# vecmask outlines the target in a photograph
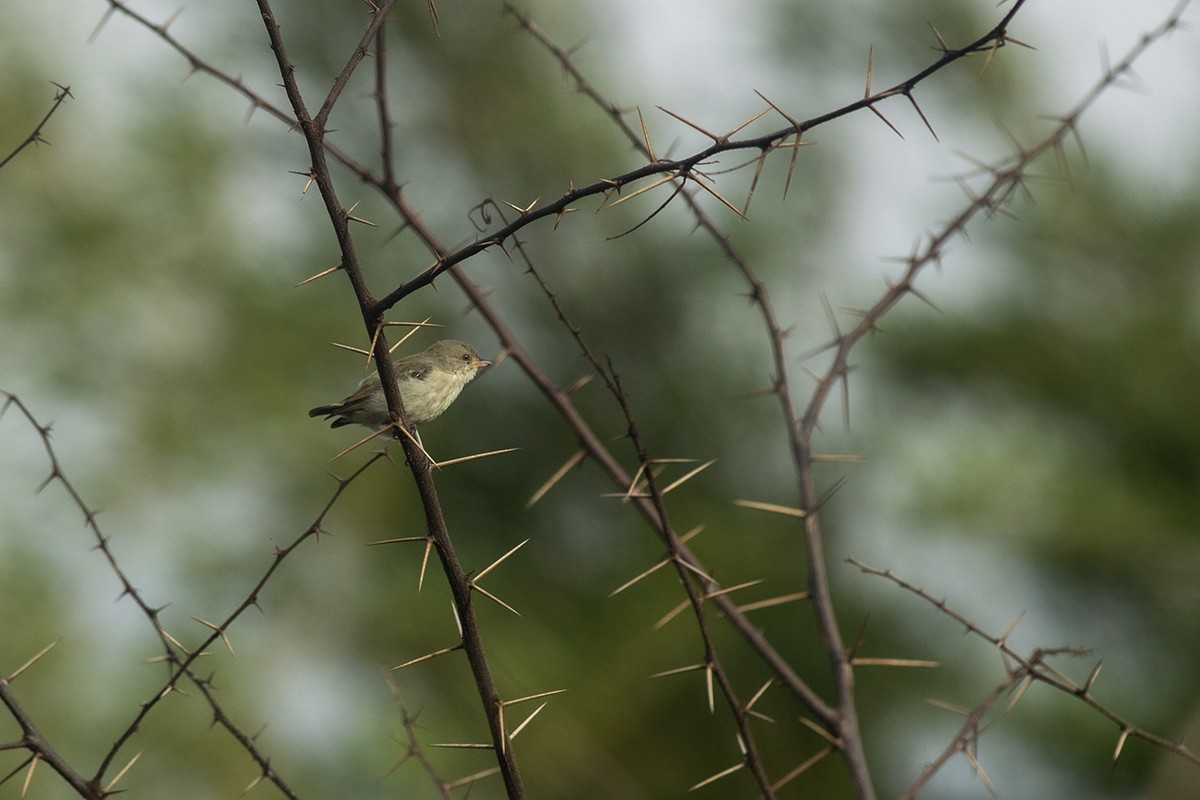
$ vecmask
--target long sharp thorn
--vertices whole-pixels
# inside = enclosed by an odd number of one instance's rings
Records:
[[[434,540],[430,537],[427,542],[423,557],[419,576],[418,589],[419,593],[422,589],[430,554],[434,544]]]
[[[661,106],[655,106],[661,111],[671,116],[710,138],[715,142],[719,142],[720,138],[698,125],[675,113]]]
[[[140,757],[141,751],[133,756],[129,762],[125,765],[103,789],[105,795],[110,794],[120,780],[136,762]]]
[[[663,559],[656,564],[628,581],[610,593],[609,597],[613,597],[658,570],[670,563],[670,559]]]
[[[712,459],[690,471],[661,490],[660,495],[664,495],[677,487],[709,467],[716,463],[716,459]]]
[[[460,643],[453,646],[432,652],[390,668],[390,671],[395,671],[444,655],[454,652],[463,648],[464,644]]]
[[[484,596],[511,612],[517,616],[522,616],[520,612],[491,593],[474,583],[472,583],[471,588],[479,592]]]
[[[523,721],[515,728],[507,738],[511,740],[515,739],[524,728],[545,708],[548,703],[542,703]]]
[[[474,579],[475,582],[482,580],[487,574],[529,542],[528,538],[515,546],[485,569],[478,574]]]
[[[940,139],[930,122],[916,101],[915,98],[911,92],[906,92],[905,95],[912,105],[936,141],[940,143]]]
[[[356,443],[345,449],[330,459],[329,462],[336,460],[385,433],[389,429],[386,427],[373,432]]]
[[[692,173],[687,176],[703,189],[708,192],[720,202],[740,217],[744,219],[742,212],[714,189],[708,186],[698,175]]]
[[[723,770],[695,784],[688,789],[689,792],[694,791],[727,776],[741,769],[745,766],[745,762],[740,762],[733,766]]]
[[[582,449],[575,452],[531,497],[527,502],[525,507],[528,509],[538,502],[550,489],[584,459],[586,452]]]
[[[866,85],[864,94],[864,98],[870,97],[871,89],[873,66],[873,45],[869,45],[868,64],[866,79]]]
[[[340,264],[318,273],[296,284],[294,288],[297,288],[319,279],[342,269],[342,265]]]
[[[657,160],[647,129],[645,119],[639,106],[637,110],[646,150],[646,153],[651,163]]]
[[[57,645],[59,640],[55,640],[46,646],[20,666],[11,674],[5,679],[7,683],[11,683],[24,672],[40,659],[48,652]]]
[[[898,136],[902,139],[905,138],[901,132],[879,111],[873,105],[869,105],[868,108],[880,119]]]

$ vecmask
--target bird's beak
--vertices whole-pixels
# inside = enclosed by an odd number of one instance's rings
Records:
[[[471,366],[478,370],[491,365],[492,363],[491,361],[480,359],[474,359]]]

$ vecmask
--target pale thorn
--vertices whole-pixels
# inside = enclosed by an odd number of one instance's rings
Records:
[[[58,644],[59,640],[55,640],[46,646],[20,666],[4,680],[10,684],[24,672]]]
[[[960,705],[954,704],[935,698],[926,698],[925,702],[936,707],[944,709],[963,716],[969,716],[970,710]]]
[[[869,98],[871,93],[871,87],[873,67],[873,45],[869,45],[867,73],[866,74],[866,83],[864,95],[864,99]]]
[[[824,758],[835,751],[835,747],[831,744],[807,759],[789,773],[778,780],[771,787],[773,791],[777,791],[803,773]]]
[[[390,429],[387,426],[371,433],[356,443],[348,447],[330,459],[327,463],[334,461],[376,438],[382,435]]]
[[[628,581],[610,593],[609,598],[613,597],[658,570],[670,563],[672,559],[668,558],[660,561],[653,566]]]
[[[688,608],[690,604],[690,600],[684,600],[656,622],[653,627],[654,631],[660,629]]]
[[[734,505],[750,509],[760,510],[778,514],[800,518],[805,518],[808,514],[804,510],[776,504],[749,500],[734,500]]]
[[[100,20],[89,36],[87,40],[89,44],[93,43],[97,38],[107,23],[117,11],[117,5],[111,5],[103,14]]]
[[[120,780],[136,762],[140,757],[141,751],[133,756],[129,762],[123,767],[103,789],[103,794],[110,794]]]
[[[542,698],[564,693],[568,691],[567,689],[560,689],[556,690],[550,690],[514,699],[501,702],[501,705],[506,707]]]
[[[540,195],[526,207],[521,207],[507,201],[502,201],[508,206],[522,215],[527,214],[533,209],[540,200]]]
[[[838,747],[839,743],[837,738],[824,728],[806,717],[800,716],[799,721],[834,747]]]
[[[713,188],[709,187],[699,175],[693,172],[687,174],[686,178],[690,179],[718,200],[730,210],[739,216],[739,218],[745,219],[744,215],[739,209],[726,199]]]
[[[368,351],[361,348],[350,345],[347,345],[336,342],[329,342],[332,346],[363,355],[368,355]]]
[[[548,703],[542,703],[522,722],[506,737],[511,741],[516,738],[523,729],[545,708]]]
[[[349,221],[353,221],[373,227],[379,227],[378,224],[365,219],[353,216],[353,213],[361,201],[357,201],[351,207],[351,208],[345,211],[345,218]]]
[[[638,106],[637,111],[647,155],[651,163],[657,161],[653,146],[650,139],[647,128],[645,119],[639,107]]]
[[[239,796],[244,796],[256,787],[266,777],[266,773],[260,773],[256,778],[251,781],[241,792]]]
[[[1102,668],[1103,662],[1101,659],[1096,665],[1089,676],[1083,687],[1085,693],[1090,692],[1091,688],[1097,679]]]
[[[704,599],[711,599],[737,591],[741,589],[748,588],[763,583],[766,579],[758,579],[749,581],[729,587],[716,590],[705,594]]]
[[[472,583],[471,588],[516,615],[521,616],[520,612],[488,591],[474,583]]]
[[[733,136],[768,113],[770,109],[764,109],[722,136],[718,141],[722,143],[728,142]]]
[[[971,753],[969,749],[963,748],[961,751],[971,765],[973,770],[993,797],[997,796],[998,792],[990,780],[975,756]]]
[[[444,655],[454,652],[463,648],[464,644],[461,643],[426,654],[396,666],[389,668],[389,671],[395,671]]]
[[[521,448],[514,447],[485,452],[456,458],[440,462],[433,462],[436,467],[442,468],[498,455],[519,451]]]
[[[747,702],[745,708],[748,712],[754,705],[774,683],[774,678],[772,678],[767,680]]]
[[[707,667],[707,663],[699,663],[691,665],[671,669],[650,675],[653,678],[665,677],[703,669]]]
[[[798,591],[789,595],[781,595],[778,597],[770,597],[766,600],[757,600],[751,603],[744,603],[738,607],[739,612],[753,612],[758,609],[769,608],[787,603],[793,603],[799,600],[808,600],[810,595],[804,591]]]
[[[595,378],[592,372],[584,375],[577,380],[569,387],[565,391],[566,394],[571,395],[588,384]]]
[[[436,467],[441,467],[438,463],[424,448],[419,438],[414,436],[411,432],[396,420],[390,427],[400,431],[423,455],[427,460]],[[389,430],[389,427],[381,428],[380,432]]]
[[[230,654],[235,656],[231,643],[225,631],[219,626],[209,622],[201,618],[193,616],[192,619],[211,630],[219,636],[226,646]]]
[[[493,767],[486,770],[481,771],[449,783],[448,786],[451,790],[471,785],[480,780],[500,773],[500,767]]]
[[[697,566],[684,558],[676,558],[678,564],[683,568],[690,571],[699,577],[708,584],[713,585],[717,585],[716,579],[714,579]]]
[[[710,714],[715,713],[714,689],[713,685],[714,681],[714,670],[712,665],[708,664],[705,669],[706,677],[706,684],[708,704]]]
[[[486,568],[473,578],[473,582],[481,581],[484,577],[508,558],[528,543],[531,539],[527,538],[512,548],[506,553]]]
[[[425,577],[430,554],[434,544],[434,540],[431,536],[427,541],[425,550],[422,561],[421,568],[419,573],[418,592],[422,591],[423,583]]]
[[[1007,706],[1006,711],[1011,711],[1023,697],[1028,690],[1034,683],[1034,677],[1031,675],[1027,675],[1020,685]]]
[[[940,662],[929,660],[919,660],[913,659],[854,657],[850,662],[852,666],[883,666],[913,668],[935,668],[940,667]]]
[[[1118,760],[1123,750],[1125,744],[1132,730],[1127,726],[1123,726],[1117,743],[1113,755],[1112,759],[1114,763]]]
[[[338,264],[301,281],[295,285],[294,289],[302,286],[338,271],[342,269],[342,265]]]
[[[745,762],[740,762],[733,766],[725,769],[689,787],[688,791],[690,792],[703,787],[720,779],[736,772],[745,766]]]
[[[576,466],[581,463],[586,455],[585,451],[581,449],[573,454],[542,486],[538,488],[526,503],[525,508],[529,509],[548,493],[551,488],[564,477]]]
[[[700,126],[673,112],[661,106],[656,106],[656,108],[710,138],[715,142],[721,141],[719,137],[706,130]]]
[[[903,135],[879,110],[875,108],[874,104],[865,106],[876,115],[881,120],[898,136],[902,139],[906,139]]]
[[[679,175],[672,173],[664,177],[647,186],[637,190],[629,195],[623,195],[618,199],[606,205],[605,208],[612,208],[625,202],[631,200],[644,193],[652,190],[675,179]]]
[[[32,778],[37,766],[41,760],[41,753],[36,751],[31,759],[29,769],[23,782],[21,793],[21,797],[25,797],[32,780]]]
[[[189,655],[191,651],[187,648],[166,630],[160,628],[162,634],[170,643],[176,647],[183,653]],[[202,653],[199,655],[207,655],[207,653]]]
[[[1002,644],[1006,643],[1009,637],[1023,618],[1025,612],[1021,611],[1005,631],[999,638],[999,643]]]
[[[431,540],[429,536],[406,536],[373,541],[366,544],[366,546],[375,546],[387,544],[404,543],[408,542],[427,541]]]
[[[392,354],[410,338],[422,327],[443,327],[439,324],[430,324],[431,317],[427,317],[423,322],[419,323],[393,322],[385,322],[384,326],[402,326],[413,328],[403,336],[394,344],[389,349],[389,353]]]
[[[695,468],[676,480],[660,491],[660,495],[664,495],[681,485],[685,482],[706,469],[716,463],[716,459],[713,459]]]

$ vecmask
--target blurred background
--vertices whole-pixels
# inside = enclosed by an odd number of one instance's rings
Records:
[[[1102,658],[1095,695],[1129,722],[1176,739],[1200,713],[1200,135],[1200,45],[1186,29],[1157,44],[1082,120],[1063,166],[1049,157],[1007,212],[975,223],[916,284],[937,308],[907,298],[857,350],[845,424],[839,398],[823,414],[819,448],[866,459],[820,467],[823,488],[847,478],[822,518],[843,631],[864,656],[939,660],[939,669],[858,671],[866,744],[881,797],[899,795],[956,734],[962,719],[925,699],[973,708],[1004,676],[1001,656],[925,603],[844,563],[847,556],[897,573],[998,635],[1020,618],[1009,642],[1018,650],[1075,645],[1093,655],[1055,665],[1081,683]],[[301,137],[189,63],[153,33],[117,12],[100,0],[16,0],[0,8],[0,157],[14,149],[49,109],[58,82],[72,91],[33,147],[0,170],[0,380],[48,424],[66,475],[94,509],[122,567],[178,640],[196,644],[245,597],[281,547],[306,531],[343,477],[369,457],[363,450],[329,461],[361,435],[308,420],[307,408],[342,397],[364,373],[364,359],[328,344],[366,345],[360,314],[343,275],[295,286],[339,260],[321,198],[303,193],[308,160]],[[531,797],[670,798],[740,758],[727,713],[708,714],[702,673],[649,678],[703,657],[691,618],[653,627],[684,595],[665,570],[609,600],[611,591],[661,558],[662,548],[594,466],[584,463],[530,509],[526,501],[578,447],[570,431],[510,361],[486,372],[422,438],[439,460],[512,446],[519,452],[445,469],[436,480],[465,568],[478,571],[526,538],[530,542],[485,582],[523,616],[483,603],[479,614],[501,691],[511,697],[564,688],[517,742]],[[937,140],[903,99],[880,106],[904,138],[865,112],[816,128],[783,197],[787,154],[769,159],[745,221],[708,196],[700,199],[768,286],[788,339],[797,402],[812,390],[802,355],[831,338],[826,301],[846,328],[883,292],[917,242],[969,202],[955,178],[1043,138],[1103,71],[1171,11],[1173,3],[1095,4],[1078,0],[1023,8],[1009,32],[1027,45],[949,67],[916,91]],[[600,213],[594,199],[560,221],[522,231],[532,261],[596,351],[613,360],[653,456],[718,461],[669,498],[676,529],[706,528],[692,546],[726,586],[762,578],[745,603],[805,589],[803,550],[788,518],[735,507],[734,499],[798,504],[778,407],[763,326],[740,278],[678,202],[620,239],[667,197],[664,188]],[[225,707],[301,797],[435,796],[416,763],[389,772],[406,750],[386,668],[457,641],[447,590],[433,564],[418,593],[421,545],[366,545],[424,531],[408,471],[380,461],[339,500],[319,537],[290,556],[222,647],[203,660]],[[951,46],[975,40],[1006,11],[989,2],[523,2],[521,6],[612,102],[642,112],[657,153],[683,156],[707,142],[656,105],[722,134],[764,109],[755,89],[801,120],[861,98],[870,56],[875,89],[899,82],[936,59],[934,27]],[[424,2],[398,7],[388,25],[391,104],[404,195],[446,244],[473,239],[484,199],[524,206],[641,164],[621,134],[496,2],[441,3],[436,31]],[[121,591],[60,485],[37,492],[49,469],[37,434],[11,409],[0,421],[0,674],[9,674],[51,641],[59,644],[13,686],[41,730],[67,759],[89,772],[166,676],[151,627]],[[1134,739],[1112,767],[1118,728],[1071,698],[1037,687],[982,735],[977,758],[1002,797],[1198,798],[1198,768]],[[164,701],[116,760],[143,755],[121,784],[134,796],[193,800],[237,796],[258,772],[193,691]],[[286,109],[260,19],[251,3],[134,3],[194,52]],[[528,350],[563,387],[590,372],[523,264],[495,251],[465,263]],[[317,106],[367,24],[362,4],[295,1],[275,8],[311,107]],[[487,734],[465,662],[453,655],[393,674],[423,743],[479,741]],[[335,166],[341,201],[380,227],[353,229],[376,296],[428,267],[430,256],[369,187]],[[390,318],[444,324],[413,339],[413,349],[452,335],[495,357],[496,337],[449,278],[401,302]],[[753,618],[803,676],[828,695],[827,663],[805,604],[756,611]],[[776,688],[760,701],[764,758],[779,777],[823,746],[796,721],[803,710]],[[337,106],[331,141],[376,168],[379,130],[368,63]],[[637,467],[617,406],[595,380],[574,397],[631,472]],[[716,643],[746,698],[770,676],[719,620]],[[850,797],[840,763],[830,759],[780,792],[785,797]],[[987,798],[988,790],[961,759],[942,771],[922,797]],[[487,754],[436,749],[434,764],[449,779],[493,766]],[[694,797],[756,797],[744,773],[693,792]],[[717,178],[726,198],[742,203],[753,169]],[[27,796],[72,796],[43,765]],[[24,751],[0,752],[0,775],[19,766]],[[20,739],[15,721],[1,718],[0,743]],[[762,134],[785,124],[770,114],[746,130]],[[0,799],[21,795],[21,776],[0,785]],[[501,796],[494,778],[469,796]]]

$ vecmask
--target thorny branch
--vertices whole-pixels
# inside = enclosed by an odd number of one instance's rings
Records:
[[[28,146],[45,142],[42,132],[48,121],[67,98],[71,97],[70,87],[54,83],[58,90],[51,107],[26,138],[7,156],[0,160],[0,170],[5,166],[22,151]]]
[[[452,266],[477,252],[504,241],[536,219],[563,212],[571,203],[589,193],[601,195],[655,173],[684,176],[705,158],[740,147],[766,149],[823,123],[873,105],[886,98],[902,94],[912,102],[916,85],[958,58],[984,50],[991,54],[1007,39],[1007,26],[1021,6],[1018,1],[992,31],[966,47],[955,50],[946,47],[934,64],[899,84],[830,113],[755,139],[717,141],[699,155],[668,162],[652,158],[647,166],[581,189],[573,189],[554,203],[523,214],[468,247],[451,253],[408,207],[386,165],[383,179],[324,143],[325,149],[363,180],[378,187],[437,258],[435,265],[382,300],[378,306],[385,308],[448,269],[494,329],[505,348],[556,407],[579,436],[587,453],[604,467],[618,486],[628,486],[631,480],[575,410],[569,397],[543,374],[488,303],[482,291]],[[822,723],[850,735],[840,738],[847,758],[860,792],[870,792],[864,754],[852,751],[859,739],[853,716],[846,720],[847,708],[853,715],[852,672],[829,600],[817,513],[810,513],[804,524],[811,563],[818,565],[810,576],[822,629],[835,635],[829,649],[839,683],[839,700],[835,711],[805,685],[726,597],[717,598],[716,603],[788,687],[799,696]],[[846,376],[850,349],[872,326],[862,324],[830,345],[838,351],[830,371],[821,382],[802,418],[794,416],[782,329],[771,308],[767,291],[725,236],[701,213],[696,217],[748,281],[751,296],[761,309],[772,345],[776,374],[775,390],[784,411],[800,482],[801,507],[816,512],[817,496],[812,480],[811,436],[830,389]],[[877,321],[899,298],[913,290],[911,280],[915,273],[892,288],[873,316]],[[652,502],[640,497],[636,505],[649,521],[657,518]],[[990,201],[978,204],[950,232],[950,236],[978,211],[987,207]],[[621,121],[619,110],[592,94],[613,119]],[[391,140],[380,99],[385,153]],[[532,25],[509,4],[522,26],[533,32]],[[639,137],[621,122],[627,136],[640,146]],[[688,192],[682,194],[697,213],[700,209]],[[929,260],[936,260],[939,248],[931,249]],[[186,54],[193,66],[203,63]],[[253,98],[257,107],[266,107],[258,97]],[[586,87],[577,70],[572,75]]]
[[[738,149],[758,150],[764,154],[785,140],[795,137],[798,144],[801,134],[825,122],[865,108],[875,111],[875,104],[886,98],[901,95],[912,101],[912,90],[925,78],[961,57],[978,52],[992,53],[1007,40],[1007,26],[1025,0],[1018,0],[995,28],[977,41],[959,50],[944,49],[941,58],[929,67],[890,89],[873,94],[826,115],[800,122],[768,135],[738,140],[715,136],[714,145],[687,158],[670,161],[658,160],[649,152],[650,163],[641,168],[581,189],[573,189],[550,205],[523,213],[513,221],[465,248],[450,253],[423,224],[402,198],[392,167],[392,146],[383,75],[383,21],[392,3],[376,9],[366,33],[338,78],[315,118],[310,118],[295,82],[294,69],[284,53],[282,40],[267,0],[258,0],[276,54],[289,98],[295,112],[294,116],[269,103],[239,80],[231,77],[198,58],[170,34],[165,25],[156,26],[127,7],[122,0],[109,0],[109,14],[119,11],[146,26],[187,59],[192,69],[210,74],[247,98],[253,105],[290,124],[299,126],[308,143],[313,165],[312,178],[320,187],[343,253],[342,268],[346,271],[355,290],[370,336],[382,346],[375,353],[396,424],[403,424],[403,410],[395,391],[386,344],[382,337],[382,316],[393,304],[448,270],[494,329],[505,347],[576,432],[584,448],[622,489],[633,484],[631,479],[574,408],[568,395],[552,383],[518,343],[503,321],[491,307],[482,291],[453,266],[486,249],[512,239],[517,231],[536,220],[563,213],[575,200],[591,195],[608,195],[614,191],[651,175],[675,175],[680,182],[694,177],[698,166],[711,156]],[[993,183],[939,234],[931,236],[928,244],[908,260],[908,271],[868,312],[859,325],[845,334],[839,333],[826,349],[833,352],[833,363],[822,377],[803,414],[798,420],[794,415],[787,374],[787,359],[783,349],[784,334],[771,309],[766,289],[732,247],[728,239],[708,219],[687,191],[680,194],[692,207],[702,227],[713,237],[751,286],[751,296],[762,312],[774,353],[776,372],[776,392],[781,402],[790,432],[794,457],[800,479],[801,507],[810,512],[805,519],[805,537],[810,546],[810,562],[819,564],[820,576],[810,575],[810,584],[828,591],[828,581],[824,574],[824,558],[821,552],[816,497],[811,478],[814,457],[811,450],[811,438],[818,418],[832,388],[844,378],[849,368],[848,359],[852,348],[900,298],[916,291],[912,283],[923,266],[938,261],[947,240],[963,232],[965,225],[981,211],[998,211],[1015,190],[1023,185],[1025,171],[1035,158],[1050,149],[1058,149],[1090,102],[1126,71],[1140,52],[1178,24],[1183,8],[1182,3],[1161,29],[1147,35],[1128,57],[1110,70],[1088,98],[1064,118],[1061,125],[1049,139],[1011,162],[992,168]],[[338,203],[325,159],[326,154],[340,162],[361,179],[379,189],[393,204],[399,214],[437,257],[436,264],[416,278],[398,287],[380,301],[373,298],[363,282],[348,229],[349,214]],[[692,566],[681,568],[681,577],[689,588],[689,597],[703,627],[702,604],[707,601],[715,603],[750,644],[823,724],[857,740],[857,730],[847,730],[845,715],[847,707],[853,714],[852,676],[844,646],[829,647],[839,682],[839,700],[835,707],[828,705],[799,678],[725,595],[709,599],[692,593],[693,589],[711,590],[693,572],[702,570],[700,564],[672,532],[657,488],[647,497],[633,499],[635,506],[669,542],[673,559],[680,565],[686,563]],[[330,112],[372,40],[376,41],[378,88],[384,164],[382,178],[344,154],[326,140],[324,126]],[[242,612],[256,601],[257,595],[282,559],[303,540],[319,531],[324,511],[315,524],[288,548],[277,553],[275,561],[242,605],[208,637],[204,645],[185,657],[168,638],[164,640],[168,661],[178,666],[162,692],[146,705],[143,712],[115,745],[95,779],[104,775],[113,757],[133,732],[142,718],[175,684],[180,677],[186,677],[201,688],[221,724],[237,736],[240,731],[225,719],[206,682],[194,675],[189,668],[195,655],[224,635],[225,630]],[[60,480],[76,500],[100,543],[100,547],[125,588],[148,617],[161,637],[167,636],[159,625],[155,610],[144,604],[125,578],[94,523],[94,515],[79,499],[58,469],[56,461],[51,453],[53,471],[50,480]],[[431,481],[422,483],[422,458],[403,442],[424,500],[428,491],[434,504],[425,503],[431,522],[431,534],[438,536],[444,529],[433,530],[441,515]],[[447,561],[447,552],[439,538],[438,548],[453,588],[460,577],[467,588],[462,598],[456,590],[456,603],[470,609],[469,581],[462,575],[451,550]],[[1121,721],[1096,703],[1093,707],[1122,726],[1123,735],[1138,735],[1170,749],[1176,744],[1159,739]],[[823,627],[838,634],[830,600],[827,615],[822,613],[820,596],[814,598]],[[243,744],[272,780],[276,781],[267,763],[258,753],[248,736]],[[492,706],[499,703],[498,696],[481,685],[479,689],[492,724]],[[505,746],[505,732],[496,725],[491,725],[499,754],[510,753],[512,748]],[[615,106],[601,104],[638,145],[639,139],[623,122]],[[30,416],[30,422],[41,431],[49,451],[48,430],[43,430]],[[731,689],[725,694],[737,714],[738,705]],[[338,497],[347,484],[362,470],[340,485],[329,505]],[[1091,705],[1095,702],[1086,691],[1073,691]],[[644,468],[648,459],[643,447],[639,446],[639,460]],[[856,774],[860,794],[870,784]],[[1022,663],[1021,669],[1040,663],[1040,656]],[[846,753],[853,774],[858,766],[853,757]],[[517,15],[525,29],[534,30],[527,20]],[[277,785],[288,796],[294,795],[278,780]],[[4,683],[5,699],[9,696],[9,685]],[[844,737],[839,743],[845,754],[846,741]],[[1180,754],[1195,760],[1184,748]],[[57,97],[55,109],[63,99]],[[21,147],[37,139],[36,135]],[[449,547],[448,532],[444,543]]]
[[[1015,0],[1012,6],[993,29],[965,47],[944,50],[940,58],[932,64],[899,84],[827,113],[764,135],[742,139],[715,137],[713,145],[681,159],[659,159],[618,176],[603,179],[582,187],[572,187],[556,200],[539,208],[526,210],[510,223],[451,253],[439,254],[435,264],[380,299],[378,305],[382,313],[416,290],[431,283],[435,278],[456,264],[495,246],[501,246],[521,229],[538,220],[550,217],[557,218],[579,200],[591,196],[607,196],[625,186],[654,175],[676,175],[683,179],[692,178],[704,186],[696,172],[698,167],[721,153],[744,150],[766,152],[792,137],[799,137],[809,130],[863,109],[873,109],[878,102],[899,95],[910,98],[917,85],[956,61],[979,52],[989,52],[1006,43],[1008,26],[1026,0]]]
[[[50,442],[50,426],[41,424],[23,402],[15,395],[5,392],[5,402],[0,411],[15,406],[40,436],[51,470],[42,487],[55,481],[64,487],[76,508],[83,514],[86,526],[96,540],[96,546],[121,584],[123,596],[129,596],[153,627],[164,649],[162,660],[170,666],[168,681],[149,699],[143,702],[133,720],[117,737],[92,778],[85,781],[98,798],[108,794],[111,787],[100,788],[114,760],[159,702],[175,691],[181,678],[185,678],[200,690],[211,708],[215,722],[228,731],[242,746],[262,771],[260,777],[268,779],[288,798],[298,797],[278,774],[250,736],[238,727],[220,705],[208,680],[197,675],[191,668],[194,661],[225,635],[232,625],[246,611],[257,604],[260,593],[284,560],[305,541],[321,532],[324,520],[348,486],[385,454],[379,453],[371,457],[348,477],[338,480],[338,486],[311,525],[286,547],[277,550],[271,564],[242,601],[199,645],[189,651],[173,636],[163,628],[160,619],[161,608],[151,607],[128,578],[97,522],[96,512],[87,504],[66,475]],[[54,764],[41,748],[36,752],[48,763]],[[44,740],[36,737],[33,741],[37,745]]]
[[[993,53],[1008,40],[1008,26],[1026,1],[1016,0],[995,27],[973,42],[961,48],[942,48],[941,56],[930,65],[894,86],[865,96],[830,112],[802,121],[789,120],[789,126],[766,134],[740,139],[716,136],[712,145],[683,158],[654,160],[636,169],[580,187],[572,187],[557,199],[545,205],[526,210],[509,223],[456,250],[431,246],[438,240],[412,215],[404,218],[436,255],[434,264],[379,299],[359,293],[360,302],[370,299],[369,314],[374,318],[380,316],[410,294],[428,285],[455,265],[486,250],[503,245],[522,229],[543,218],[558,218],[580,199],[596,196],[607,197],[625,187],[645,178],[658,175],[677,176],[682,180],[690,179],[707,188],[697,171],[698,167],[717,155],[729,152],[744,151],[764,153],[779,147],[790,138],[799,138],[809,130],[864,109],[873,109],[879,102],[901,95],[911,101],[918,85],[955,62],[978,53]],[[108,0],[111,12],[119,11],[154,32],[186,59],[192,69],[206,73],[236,90],[253,104],[290,125],[297,125],[307,133],[314,120],[301,120],[267,101],[243,82],[200,58],[169,33],[165,25],[157,25],[128,7],[123,0]],[[375,186],[387,197],[399,197],[399,189],[324,139],[322,134],[322,148],[367,184]],[[345,84],[342,71],[330,96],[336,98]],[[360,57],[361,44],[347,68],[353,69]],[[372,18],[378,19],[392,4],[387,2]],[[505,4],[521,19],[514,6]]]
[[[349,231],[350,216],[338,200],[326,158],[325,121],[396,0],[389,0],[374,9],[360,44],[337,78],[317,117],[311,118],[295,77],[295,67],[287,56],[282,34],[268,0],[257,0],[289,101],[305,139],[311,160],[311,174],[323,199],[342,254],[342,268],[350,279],[362,314],[389,409],[397,432],[408,427],[384,330],[384,307],[375,301],[368,288]],[[432,537],[452,593],[463,644],[487,720],[493,747],[509,797],[515,800],[524,796],[523,783],[503,719],[501,698],[493,680],[474,608],[472,583],[460,563],[445,520],[428,459],[410,435],[400,439],[422,502],[428,533]]]
[[[1011,629],[1000,635],[990,634],[945,601],[936,599],[925,590],[912,584],[890,571],[869,566],[854,559],[848,561],[865,574],[884,578],[929,604],[999,651],[1005,659],[1007,677],[968,718],[977,722],[999,697],[1023,683],[1039,682],[1080,700],[1116,725],[1120,731],[1117,747],[1112,758],[1115,763],[1128,737],[1139,738],[1200,766],[1200,755],[1190,749],[1183,740],[1169,740],[1130,723],[1094,696],[1092,689],[1099,675],[1099,663],[1093,670],[1086,683],[1079,685],[1045,663],[1046,656],[1064,654],[1078,657],[1087,655],[1087,651],[1071,648],[1052,650],[1039,649],[1026,659],[1008,645]],[[928,765],[904,796],[905,800],[916,797],[920,789],[951,756],[964,750],[973,728],[965,724],[962,730],[935,761]],[[1022,695],[1014,697],[1014,704]]]
[[[653,469],[654,465],[635,419],[629,398],[612,366],[602,363],[584,339],[580,328],[569,319],[565,310],[533,265],[523,246],[517,245],[523,260],[557,315],[620,407],[627,426],[627,433],[636,451],[639,464],[638,474],[644,483],[644,489],[639,491],[635,480],[630,482],[626,498],[632,497],[636,493],[649,502],[653,510],[653,524],[667,546],[670,562],[674,567],[696,621],[704,649],[704,660],[701,666],[711,687],[715,680],[734,718],[743,759],[740,765],[750,770],[764,798],[775,798],[775,792],[759,754],[754,735],[749,725],[749,707],[739,700],[732,683],[718,656],[710,631],[705,603],[711,597],[723,596],[721,588],[684,549],[683,540],[670,522],[666,504]]]
[[[853,692],[853,671],[850,654],[842,641],[828,580],[818,510],[819,501],[813,474],[814,458],[812,436],[831,389],[848,374],[850,350],[905,293],[914,292],[913,281],[919,268],[940,258],[941,248],[949,238],[962,234],[967,223],[980,211],[996,211],[1021,184],[1029,166],[1046,151],[1060,148],[1086,109],[1109,87],[1128,70],[1145,49],[1177,27],[1186,2],[1178,5],[1159,28],[1146,34],[1121,62],[1109,68],[1085,98],[1066,116],[1056,130],[1038,146],[1021,152],[1012,162],[992,170],[996,180],[938,235],[924,251],[910,259],[910,270],[863,317],[851,333],[840,335],[830,347],[836,350],[833,363],[814,391],[801,419],[795,416],[784,344],[785,333],[777,321],[766,287],[691,195],[684,193],[690,211],[750,286],[750,297],[759,307],[771,345],[776,373],[774,392],[778,396],[789,435],[803,509],[805,542],[808,552],[809,586],[826,647],[831,659],[838,695],[837,736],[860,797],[873,797],[873,789],[859,731]],[[555,44],[508,0],[505,5],[521,26],[557,59],[577,88],[599,106],[640,152],[654,162],[648,139],[634,131],[616,105],[602,96],[578,69],[569,52]],[[889,90],[909,97],[917,82],[932,72],[928,70]],[[1011,12],[993,32],[995,42],[1002,43]],[[1156,743],[1174,751],[1183,745],[1156,738]],[[979,40],[967,49],[980,48],[986,40]],[[804,125],[795,125],[795,133],[800,134]],[[568,324],[578,340],[578,331]]]

